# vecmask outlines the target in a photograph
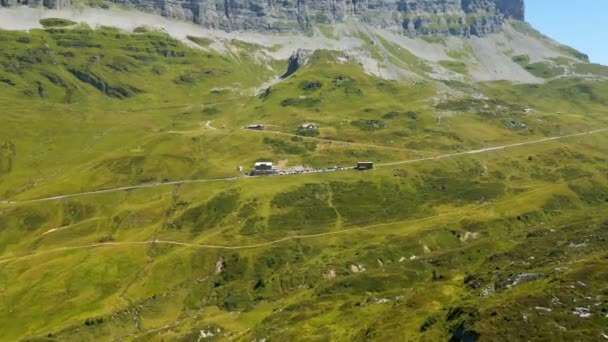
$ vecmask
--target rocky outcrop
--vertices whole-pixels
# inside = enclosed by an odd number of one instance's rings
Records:
[[[300,67],[306,64],[313,52],[308,50],[303,49],[299,49],[290,56],[288,62],[288,66],[287,71],[279,78],[284,79],[296,72]]]
[[[316,24],[330,24],[347,20],[353,18],[367,23],[372,26],[401,32],[406,34],[455,35],[484,35],[496,31],[505,20],[509,18],[524,20],[524,0],[111,0],[114,2],[162,15],[166,17],[192,21],[205,27],[229,31],[240,30],[273,31],[308,31]],[[44,6],[54,8],[66,6],[70,0],[0,0],[0,4],[7,6],[22,4],[30,6]]]

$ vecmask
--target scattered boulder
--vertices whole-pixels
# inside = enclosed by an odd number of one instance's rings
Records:
[[[546,278],[546,275],[537,273],[522,273],[514,276],[510,276],[500,279],[496,283],[496,289],[502,290],[511,288],[521,284],[533,281],[544,279]]]
[[[577,316],[583,318],[587,318],[591,316],[591,312],[589,308],[587,307],[578,307],[573,309],[572,313]]]
[[[329,269],[324,275],[323,273],[323,278],[327,280],[330,280],[335,278],[336,276],[336,271],[333,269]]]
[[[366,271],[366,268],[362,265],[360,264],[356,265],[352,264],[351,266],[350,264],[350,270],[354,273],[361,273]]]
[[[489,296],[495,293],[496,290],[495,289],[494,285],[488,287],[483,289],[480,293],[480,296],[484,297]]]
[[[523,123],[513,120],[511,120],[506,123],[506,127],[510,129],[522,129],[527,127],[527,125]]]
[[[220,257],[218,261],[216,263],[215,270],[215,274],[221,274],[223,271],[225,267],[225,262],[223,257]]]

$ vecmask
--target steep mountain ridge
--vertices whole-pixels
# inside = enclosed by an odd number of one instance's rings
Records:
[[[267,1],[245,0],[179,0],[175,1],[157,0],[111,0],[113,2],[162,15],[166,17],[192,21],[206,28],[214,28],[228,31],[241,30],[270,31],[308,31],[316,24],[330,24],[355,18],[378,28],[390,29],[410,35],[414,34],[481,36],[497,31],[503,22],[509,18],[524,20],[524,0],[388,0],[362,0],[284,1],[273,0]],[[34,7],[62,8],[70,5],[70,0],[1,0],[1,6],[27,5]]]

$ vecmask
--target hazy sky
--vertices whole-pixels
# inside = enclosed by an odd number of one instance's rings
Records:
[[[608,0],[526,0],[526,20],[542,33],[562,43],[573,47],[580,51],[589,55],[592,62],[608,65]]]

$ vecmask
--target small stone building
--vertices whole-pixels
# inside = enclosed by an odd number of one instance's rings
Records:
[[[252,175],[268,175],[275,174],[276,172],[276,168],[273,164],[272,162],[268,162],[262,161],[264,162],[256,162],[254,168],[253,172],[252,170]]]
[[[307,130],[318,129],[319,127],[318,125],[310,123],[306,123],[299,126],[298,129],[303,130]]]
[[[374,168],[374,163],[372,162],[358,162],[356,168],[358,170],[370,170]]]

